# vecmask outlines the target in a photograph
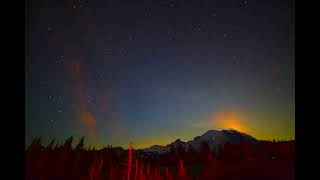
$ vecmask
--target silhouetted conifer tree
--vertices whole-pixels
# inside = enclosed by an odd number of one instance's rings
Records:
[[[84,144],[84,136],[81,137],[83,138],[81,138],[76,146],[75,150],[78,151],[83,150]]]
[[[67,150],[72,150],[72,148],[73,136],[72,136],[67,139],[66,140],[63,146],[64,149]]]
[[[49,151],[53,150],[53,146],[55,142],[55,141],[54,137],[51,142],[47,145],[46,150]]]

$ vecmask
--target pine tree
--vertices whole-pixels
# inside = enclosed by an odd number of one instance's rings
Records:
[[[83,138],[81,138],[76,146],[75,150],[78,151],[83,150],[84,144],[84,136],[81,137]]]

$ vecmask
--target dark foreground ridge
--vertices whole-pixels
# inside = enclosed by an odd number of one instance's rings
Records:
[[[65,180],[69,179],[90,180],[156,180],[208,180],[255,179],[267,180],[268,179],[278,179],[289,180],[294,179],[294,151],[295,141],[259,141],[246,134],[230,130],[225,130],[219,131],[211,130],[187,142],[178,140],[168,145],[168,151],[160,153],[143,150],[135,150],[132,146],[126,150],[120,147],[116,147],[108,146],[99,150],[84,147],[84,138],[82,138],[75,147],[72,147],[73,137],[68,138],[63,144],[55,144],[54,140],[46,146],[42,146],[40,138],[36,138],[25,150],[26,166],[26,179],[58,179]],[[164,146],[152,146],[153,149],[160,149]]]

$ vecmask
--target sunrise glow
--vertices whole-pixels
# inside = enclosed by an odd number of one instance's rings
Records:
[[[224,111],[219,111],[214,114],[214,119],[213,117],[212,122],[214,126],[215,127],[223,129],[233,129],[242,132],[248,132],[248,129],[245,124],[243,114],[239,113],[240,112]]]

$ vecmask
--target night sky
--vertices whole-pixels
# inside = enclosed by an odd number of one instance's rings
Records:
[[[45,143],[55,137],[59,142],[73,135],[77,141],[80,136],[85,136],[87,145],[102,147],[108,144],[127,148],[131,141],[137,149],[157,144],[164,145],[178,139],[188,141],[210,129],[226,129],[231,128],[248,133],[259,139],[295,139],[295,56],[294,1],[282,0],[182,0],[159,1],[121,0],[89,0],[85,1],[75,0],[28,0],[26,4],[25,27],[25,99],[25,139],[27,145],[34,137],[41,136]]]

